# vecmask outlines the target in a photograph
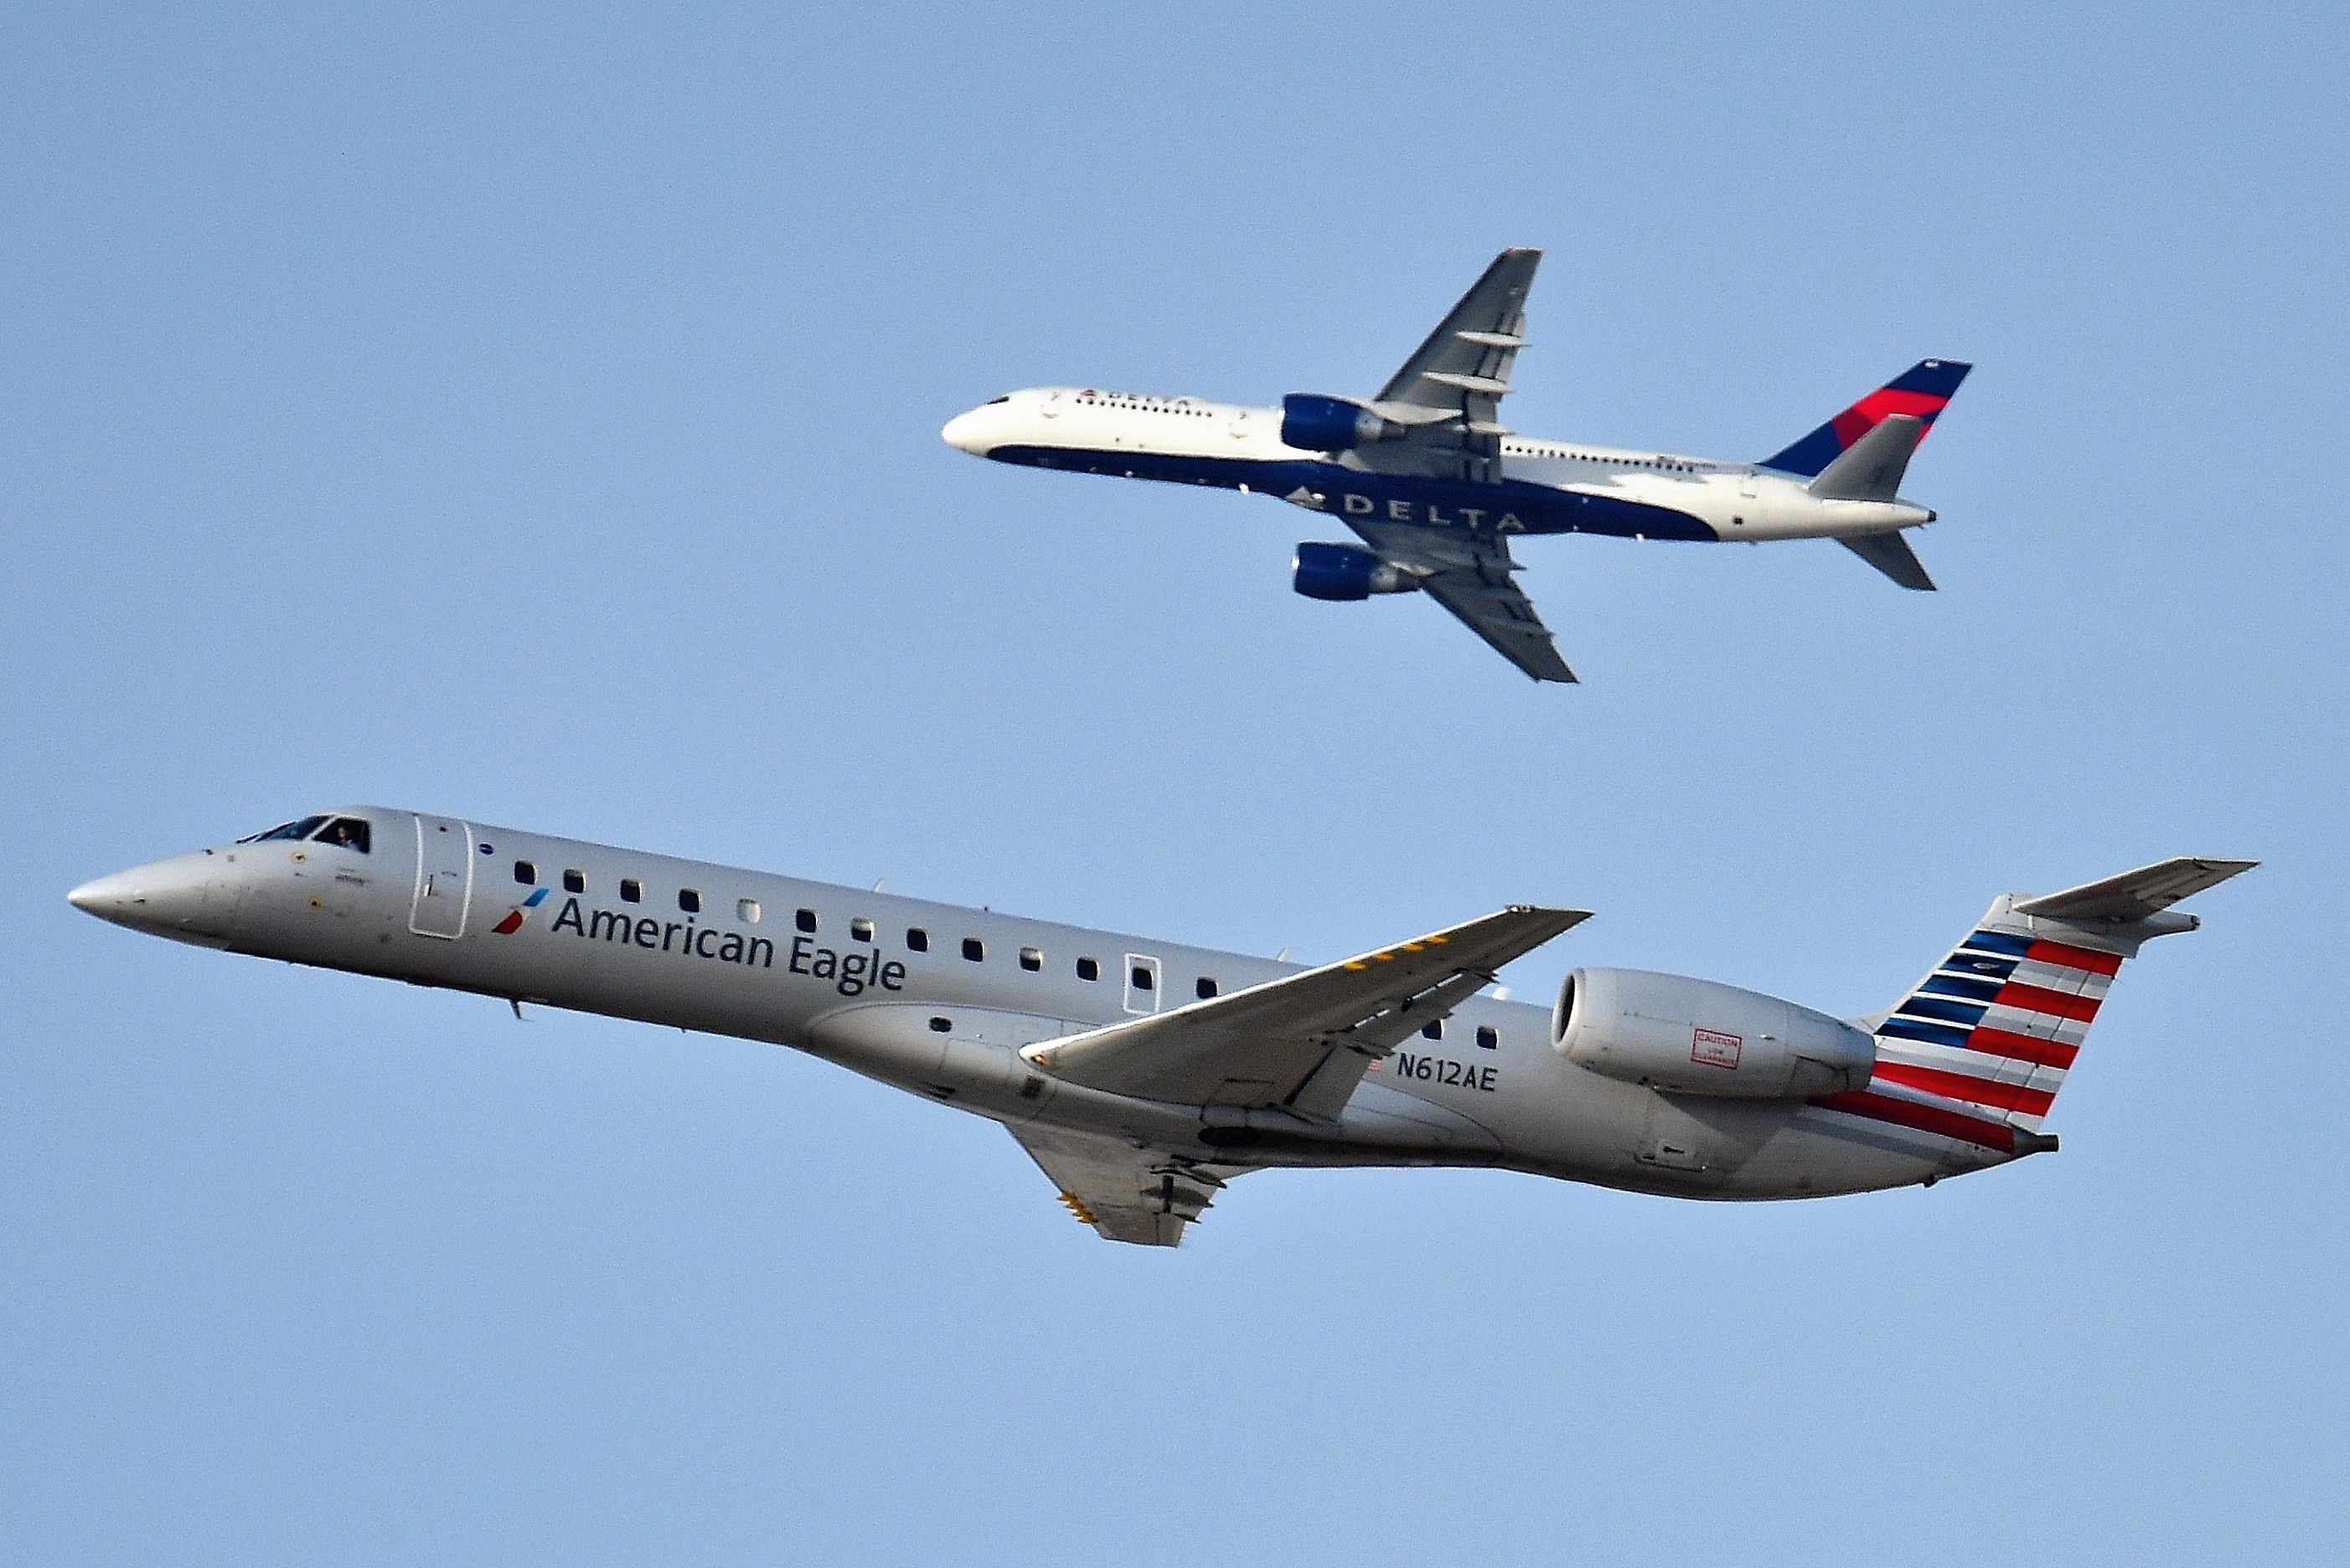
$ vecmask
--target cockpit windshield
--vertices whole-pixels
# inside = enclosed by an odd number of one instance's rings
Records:
[[[292,822],[286,823],[238,841],[246,843],[304,839],[328,820],[324,815],[312,815]]]
[[[370,853],[370,825],[363,818],[345,816],[330,818],[323,815],[310,815],[238,840],[240,844],[276,841],[296,841],[307,839],[364,854]]]

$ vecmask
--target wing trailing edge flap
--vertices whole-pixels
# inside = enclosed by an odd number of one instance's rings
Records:
[[[1409,437],[1373,452],[1377,467],[1396,463],[1471,482],[1493,483],[1501,477],[1499,439],[1509,432],[1499,418],[1499,402],[1513,390],[1510,379],[1516,355],[1525,346],[1523,306],[1542,254],[1537,249],[1517,248],[1503,251],[1380,391],[1371,407],[1409,428]]]
[[[1413,573],[1421,590],[1529,677],[1538,681],[1575,683],[1577,679],[1556,650],[1554,636],[1513,578],[1523,566],[1510,555],[1506,536],[1492,534],[1474,535],[1349,518],[1349,526],[1387,560]]]
[[[1057,1189],[1062,1203],[1105,1239],[1135,1244],[1171,1247],[1179,1245],[1186,1226],[1205,1210],[1230,1179],[1245,1171],[1245,1167],[1185,1160],[1104,1136],[1027,1125],[1008,1129]]]
[[[1464,392],[1496,398],[1509,391],[1508,377],[1516,352],[1523,347],[1523,305],[1543,254],[1538,248],[1513,248],[1501,253],[1380,391],[1378,400],[1460,410]]]
[[[1490,983],[1497,969],[1588,918],[1588,911],[1514,905],[1489,916],[1350,959],[1157,1014],[1030,1046],[1023,1055],[1059,1077],[1104,1091],[1201,1107],[1279,1108],[1316,1123],[1336,1120],[1370,1064]]]
[[[1493,583],[1473,567],[1431,574],[1420,579],[1421,589],[1524,673],[1537,681],[1576,683],[1577,679],[1557,650],[1554,634],[1540,619],[1530,600],[1512,582]]]

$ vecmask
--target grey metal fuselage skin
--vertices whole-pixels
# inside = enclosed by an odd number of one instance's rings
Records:
[[[1440,1040],[1415,1036],[1363,1081],[1336,1126],[1314,1126],[1279,1110],[1233,1110],[1149,1102],[1061,1081],[1018,1056],[1018,1047],[1192,1002],[1204,978],[1226,993],[1297,971],[1293,964],[397,810],[362,806],[339,813],[371,824],[369,853],[310,842],[244,842],[140,867],[75,889],[79,908],[135,929],[227,950],[792,1046],[871,1077],[1011,1125],[1040,1120],[1191,1158],[1233,1158],[1249,1166],[1491,1166],[1642,1191],[1718,1199],[1794,1198],[1903,1186],[2004,1162],[2007,1157],[1962,1142],[1861,1122],[1803,1103],[1666,1095],[1591,1072],[1554,1050],[1551,1009],[1478,996],[1453,1012]]]

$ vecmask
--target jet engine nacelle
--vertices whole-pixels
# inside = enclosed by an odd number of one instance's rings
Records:
[[[1582,969],[1570,973],[1562,989],[1552,1023],[1555,1045],[1562,1055],[1605,1075],[1664,1090],[1716,1096],[1798,1099],[1866,1086],[1873,1074],[1876,1054],[1873,1037],[1835,1018],[1762,993],[1681,976],[1617,969]]]
[[[1291,394],[1284,399],[1280,438],[1286,446],[1304,451],[1325,452],[1342,451],[1401,436],[1407,430],[1357,402],[1324,395]]]
[[[1297,545],[1294,563],[1294,589],[1302,596],[1330,601],[1359,601],[1373,595],[1413,591],[1419,585],[1412,573],[1388,562],[1369,549],[1353,544],[1305,542]]]

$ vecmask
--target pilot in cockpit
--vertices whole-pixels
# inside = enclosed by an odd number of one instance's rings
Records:
[[[316,814],[243,839],[241,843],[307,840],[363,854],[370,853],[370,825],[363,818],[346,816],[330,818]]]

